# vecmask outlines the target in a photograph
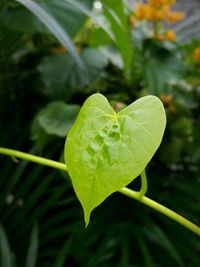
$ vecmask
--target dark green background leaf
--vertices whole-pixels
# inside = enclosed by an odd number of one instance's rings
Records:
[[[77,116],[80,109],[81,108],[77,105],[68,105],[62,102],[53,102],[49,104],[43,109],[42,109],[36,117],[35,121],[36,119],[39,125],[47,134],[54,135],[61,137],[65,137],[71,128]]]
[[[76,67],[74,60],[67,55],[62,54],[54,55],[47,57],[43,60],[39,66],[39,70],[41,74],[41,77],[45,85],[44,92],[48,95],[62,99],[66,99],[70,97],[74,92],[77,92],[84,88],[87,85],[92,82],[100,75],[102,70],[105,68],[108,63],[107,59],[100,51],[96,49],[89,48],[83,50],[80,55],[87,69],[88,78],[86,78],[82,72]]]
[[[145,59],[145,67],[144,72],[146,83],[148,89],[151,94],[159,95],[163,93],[163,92],[167,92],[167,84],[171,81],[175,81],[181,79],[184,75],[186,70],[184,65],[181,59],[174,53],[168,50],[158,46],[153,46],[149,49],[147,48]]]
[[[110,28],[113,33],[115,38],[115,42],[119,49],[121,53],[124,63],[124,67],[127,71],[129,69],[132,59],[133,55],[133,51],[130,38],[130,31],[127,18],[125,14],[125,6],[122,0],[114,1],[116,0],[104,0],[102,1],[103,7],[103,11],[109,23]]]

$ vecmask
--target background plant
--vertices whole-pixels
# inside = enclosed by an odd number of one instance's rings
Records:
[[[153,39],[144,24],[131,29],[130,19],[134,15],[121,0],[114,7],[110,1],[102,1],[103,9],[92,10],[93,1],[48,1],[38,1],[40,6],[61,25],[76,48],[87,70],[87,77],[77,66],[73,57],[48,29],[23,6],[13,1],[1,1],[0,24],[0,59],[1,65],[0,80],[1,146],[10,147],[59,160],[63,159],[62,151],[66,135],[70,128],[83,101],[92,93],[101,92],[107,96],[116,111],[142,95],[153,94],[159,97],[164,103],[168,117],[168,124],[163,143],[148,168],[149,184],[149,196],[173,209],[199,224],[199,164],[200,160],[199,137],[199,64],[193,52],[200,46],[197,41],[186,44]],[[122,196],[112,196],[96,210],[95,217],[86,231],[82,219],[82,211],[74,194],[69,178],[61,173],[23,161],[9,160],[1,156],[0,203],[0,242],[2,266],[151,266],[199,266],[199,239],[175,223],[135,202],[129,200]],[[136,179],[130,187],[134,189],[140,188]]]

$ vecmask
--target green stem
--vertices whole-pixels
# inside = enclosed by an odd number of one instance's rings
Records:
[[[190,230],[200,236],[200,227],[199,227],[188,220],[182,216],[173,211],[166,207],[149,198],[144,196],[142,197],[140,197],[140,192],[136,192],[128,188],[125,187],[118,191],[121,193],[129,197],[137,200],[142,203],[146,205],[169,217]]]
[[[147,179],[145,170],[143,170],[143,172],[141,174],[141,189],[138,193],[138,198],[140,198],[144,196],[146,194],[147,190]]]
[[[36,156],[26,153],[15,150],[5,148],[1,148],[0,146],[0,154],[8,155],[9,156],[23,159],[34,162],[35,163],[47,166],[61,170],[66,171],[67,171],[66,165],[62,163],[51,160],[44,158]]]
[[[136,192],[132,190],[125,187],[119,190],[119,192],[131,198],[135,199],[144,204],[148,206],[169,217],[190,230],[200,236],[200,227],[199,227],[180,215],[175,212],[156,202],[144,196],[145,195],[141,196],[141,191],[145,193],[145,182],[146,176],[144,171],[142,175],[141,174],[143,180],[143,184],[142,188],[140,192]],[[67,168],[65,164],[55,161],[36,156],[26,153],[25,153],[15,150],[4,148],[0,148],[0,154],[8,155],[9,156],[23,159],[37,163],[43,165],[58,169],[63,171],[67,171]]]

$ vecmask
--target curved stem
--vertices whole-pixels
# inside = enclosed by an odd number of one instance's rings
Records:
[[[148,187],[147,183],[147,179],[145,170],[143,170],[143,172],[141,174],[141,189],[138,193],[138,198],[140,198],[144,196],[146,194],[147,190],[147,185]]]
[[[169,217],[190,230],[200,236],[200,227],[199,227],[188,220],[182,216],[173,211],[168,208],[149,198],[144,196],[140,197],[140,192],[136,192],[128,188],[125,187],[118,191],[121,193],[129,197],[137,200],[142,203],[146,205]]]
[[[143,172],[143,183],[144,181],[142,188],[140,192],[136,192],[132,190],[125,187],[119,190],[119,192],[131,198],[135,199],[148,206],[169,217],[190,230],[200,236],[200,227],[199,227],[180,215],[166,207],[162,205],[151,199],[141,195],[141,191],[146,193],[145,184],[146,174]],[[9,156],[23,159],[37,163],[43,165],[58,169],[63,171],[67,171],[67,169],[66,164],[55,161],[36,156],[26,153],[25,153],[15,150],[4,148],[0,148],[0,154],[4,154]]]

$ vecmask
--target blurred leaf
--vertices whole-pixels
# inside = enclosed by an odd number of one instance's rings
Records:
[[[126,71],[128,70],[133,56],[133,51],[130,39],[130,30],[128,24],[128,19],[125,13],[125,6],[124,1],[120,0],[117,1],[113,0],[104,0],[102,1],[103,7],[103,12],[109,23],[110,28],[113,33],[115,38],[115,42],[119,49],[121,53],[124,63],[124,67]]]
[[[82,24],[87,17],[87,15],[79,10],[79,9],[75,8],[74,5],[63,0],[50,0],[46,1],[41,3],[41,4],[49,14],[49,11],[56,18],[60,25],[62,25],[63,29],[72,37],[74,37],[80,29],[82,25]],[[90,11],[94,0],[84,0],[84,6],[88,11]],[[82,0],[76,0],[78,5],[81,5],[83,2]]]
[[[47,12],[52,14],[67,33],[72,37],[78,32],[84,19],[86,16],[75,9],[71,4],[61,0],[47,0],[44,2],[38,2],[38,6],[39,5],[44,8]],[[14,8],[4,8],[0,14],[0,20],[9,27],[16,30],[31,33],[41,32],[42,33],[49,33],[48,29],[44,25],[40,20],[23,7],[19,6]],[[93,0],[85,0],[84,3],[89,10],[92,5]],[[67,12],[67,17],[66,15]]]
[[[50,12],[48,12],[41,6],[36,2],[29,0],[14,0],[22,4],[36,16],[48,29],[60,42],[68,51],[74,60],[78,68],[82,69],[83,73],[84,71],[84,66],[82,61],[77,53],[72,41],[64,29],[58,22],[54,16],[52,16]]]
[[[45,94],[55,98],[64,99],[68,99],[72,94],[80,89],[84,84],[85,86],[86,81],[82,79],[82,75],[80,71],[76,67],[76,65],[73,59],[67,55],[58,54],[56,55],[49,56],[43,59],[43,60],[38,67],[43,82],[45,86],[43,90]]]
[[[101,51],[97,49],[88,48],[83,50],[81,56],[86,65],[88,69],[89,81],[88,81],[89,83],[93,81],[99,74],[106,66],[108,63],[108,59],[103,55]]]
[[[160,155],[159,153],[161,160],[162,160],[167,164],[177,163],[181,158],[181,155],[185,146],[185,140],[179,137],[173,137],[165,143],[164,142],[161,146]]]
[[[77,105],[68,105],[62,102],[53,102],[49,104],[45,107],[45,108],[40,111],[36,117],[36,121],[37,120],[40,127],[48,134],[52,135],[56,135],[60,137],[66,137],[67,134],[71,128],[77,116],[80,109],[81,108]]]
[[[90,32],[88,39],[88,42],[90,46],[95,48],[110,44],[114,43],[113,42],[111,38],[109,36],[102,28],[98,27],[93,27],[93,28]]]
[[[47,134],[45,130],[41,127],[37,119],[37,115],[36,113],[36,117],[33,119],[31,127],[31,140],[32,140],[37,144],[35,145],[41,149],[43,149],[45,145],[53,139],[53,137],[51,135]]]
[[[36,222],[34,225],[33,223],[33,228],[31,234],[30,242],[28,250],[28,253],[26,261],[26,267],[34,267],[36,266],[37,256],[38,248],[39,244],[39,240],[38,236],[39,234],[38,225]]]
[[[138,242],[143,256],[145,264],[145,267],[156,267],[156,264],[155,264],[150,251],[149,252],[149,248],[148,245],[146,241],[142,235],[137,235]]]
[[[12,262],[12,256],[9,245],[5,230],[4,229],[2,225],[0,223],[0,253],[1,257],[0,258],[1,262],[1,266],[4,267],[13,267]]]
[[[43,24],[33,15],[27,10],[21,7],[17,8],[9,9],[8,8],[3,10],[2,11],[0,14],[0,20],[8,27],[14,30],[19,31],[23,31],[29,33],[41,32],[44,33],[49,33],[49,32]]]
[[[179,118],[170,125],[170,130],[171,130],[173,135],[176,135],[182,137],[188,137],[192,135],[193,129],[192,124],[192,120],[188,118],[184,117],[180,117],[182,118]]]
[[[101,47],[100,50],[104,56],[108,59],[110,63],[114,65],[120,69],[123,69],[123,61],[121,55],[117,49],[115,47],[111,46],[103,46],[105,47]]]
[[[147,86],[147,88],[150,94],[159,95],[166,91],[166,87],[167,83],[171,80],[177,80],[182,78],[185,73],[185,69],[184,65],[182,61],[179,57],[177,57],[175,53],[158,46],[152,46],[145,51],[146,54],[145,59],[145,66],[144,73]]]
[[[63,267],[66,259],[68,257],[71,245],[72,245],[72,238],[69,239],[68,238],[62,247],[57,255],[54,265],[54,267]]]
[[[81,13],[82,13],[91,18],[95,21],[97,25],[101,27],[108,35],[114,42],[114,37],[113,33],[110,28],[109,25],[108,21],[106,19],[102,14],[101,12],[97,12],[89,10],[85,4],[86,3],[81,2],[81,3],[76,0],[63,0],[63,1],[68,3],[72,5],[75,9],[76,10],[77,10]]]
[[[133,52],[130,37],[130,30],[128,24],[128,20],[125,13],[125,3],[121,0],[116,1],[104,0],[102,1],[103,9],[103,14],[100,12],[90,12],[85,6],[78,3],[77,0],[63,0],[66,2],[70,3],[79,10],[85,14],[93,19],[96,23],[99,26],[103,29],[119,48],[121,52],[124,64],[124,67],[127,71],[132,60]],[[102,43],[104,43],[105,39],[102,39]],[[105,35],[102,37],[106,39]]]
[[[41,77],[45,85],[44,92],[48,95],[62,99],[66,99],[75,92],[79,91],[79,90],[84,88],[85,86],[93,81],[100,75],[101,70],[103,70],[108,63],[108,61],[104,55],[100,51],[96,49],[87,48],[82,51],[80,55],[83,62],[84,62],[88,74],[87,81],[84,79],[82,79],[82,74],[80,70],[76,66],[74,60],[67,55],[54,55],[47,57],[43,60],[39,66],[39,70],[41,74]]]
[[[150,229],[146,230],[146,234],[152,237],[152,240],[160,245],[165,248],[171,257],[175,260],[178,265],[179,266],[183,266],[183,263],[181,257],[176,249],[176,248],[168,237],[166,233],[159,227],[155,225],[152,225]]]

